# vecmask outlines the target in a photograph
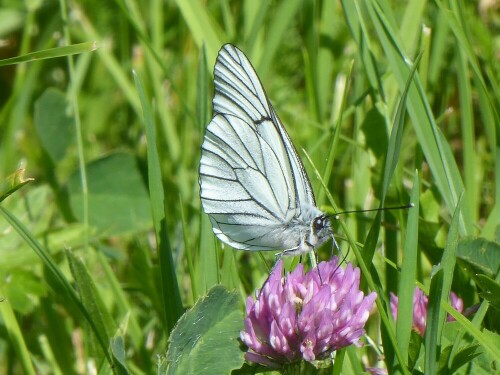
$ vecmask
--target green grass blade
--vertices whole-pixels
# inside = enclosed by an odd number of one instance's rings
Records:
[[[361,3],[357,0],[342,0],[342,5],[347,24],[358,47],[361,60],[368,79],[372,87],[378,90],[379,94],[382,98],[383,101],[385,96],[383,86],[380,78],[381,76],[369,37],[370,33],[366,24],[364,15],[362,14]]]
[[[338,146],[342,124],[345,107],[347,100],[348,92],[348,88],[350,84],[353,66],[351,63],[349,71],[343,85],[340,105],[339,112],[335,125],[333,132],[332,142],[329,148],[329,152],[325,166],[322,178],[326,186],[328,185],[331,175]],[[321,203],[324,199],[325,195],[325,190],[322,184],[320,187],[317,201]]]
[[[396,167],[397,163],[400,158],[400,154],[403,135],[403,131],[405,119],[406,105],[408,92],[422,55],[419,55],[414,63],[410,72],[400,99],[398,104],[393,126],[390,137],[387,151],[382,181],[381,202],[381,207],[384,207],[385,198]]]
[[[165,214],[164,193],[162,182],[160,164],[158,154],[153,116],[142,86],[138,76],[134,73],[134,78],[143,109],[147,141],[148,155],[148,171],[149,189],[152,208],[152,214],[156,235],[160,265],[159,269],[162,289],[162,298],[164,309],[166,328],[167,335],[172,330],[175,324],[183,312],[183,307],[180,295],[170,242],[167,227],[167,219]]]
[[[478,156],[474,146],[476,142],[474,132],[474,121],[472,91],[467,60],[463,50],[459,50],[456,60],[457,64],[458,82],[458,90],[460,103],[461,121],[461,137],[463,145],[463,159],[464,169],[463,174],[466,200],[469,204],[471,217],[472,222],[477,222],[478,210],[479,210],[478,203],[479,199],[477,195],[480,188],[477,183],[477,177]]]
[[[221,30],[217,29],[206,8],[199,0],[175,0],[181,12],[184,19],[187,24],[198,47],[207,46],[207,61],[210,63],[215,62],[217,52],[223,44],[221,41],[226,39]]]
[[[0,303],[0,315],[2,320],[2,324],[6,330],[15,352],[19,359],[22,368],[25,374],[32,375],[38,374],[37,373],[31,361],[32,356],[28,349],[13,309],[9,301],[1,300]]]
[[[116,83],[118,88],[126,98],[129,104],[139,117],[141,114],[141,104],[133,84],[130,80],[129,77],[116,57],[115,57],[111,48],[99,48],[96,52],[100,60]],[[84,33],[95,40],[103,40],[104,38],[100,35],[98,31],[88,18],[86,18],[84,13],[82,13],[79,20]]]
[[[98,248],[96,253],[99,263],[103,270],[107,281],[112,292],[118,310],[122,316],[128,315],[128,319],[127,326],[128,330],[127,332],[133,345],[136,349],[140,349],[144,342],[145,338],[142,332],[141,327],[135,315],[131,304],[120,285],[120,281],[118,280],[116,275],[108,262],[108,259],[104,256],[102,251]]]
[[[45,358],[46,358],[51,370],[53,374],[54,375],[64,375],[64,374],[55,358],[54,353],[47,338],[47,336],[43,335],[41,335],[38,340],[41,349]]]
[[[186,257],[187,266],[188,270],[191,287],[191,293],[192,301],[196,300],[199,294],[197,289],[198,285],[196,275],[196,270],[194,264],[194,258],[195,256],[194,251],[194,247],[192,243],[188,237],[189,229],[186,219],[183,202],[181,197],[179,197],[181,212],[182,231],[183,235],[183,241]]]
[[[424,338],[425,342],[425,367],[424,374],[428,375],[432,375],[437,373],[439,358],[439,345],[441,337],[439,335],[441,308],[440,302],[443,295],[443,269],[438,266],[435,270],[434,275],[432,276],[429,295],[429,300],[427,308],[427,314],[426,329]]]
[[[244,3],[245,9],[244,13],[245,15],[245,28],[244,39],[246,40],[246,44],[248,55],[252,55],[254,51],[255,45],[257,43],[257,39],[261,34],[265,20],[267,14],[269,9],[270,3],[266,1],[262,2],[247,1]]]
[[[51,48],[49,49],[33,52],[7,59],[0,60],[0,67],[3,66],[18,64],[25,62],[30,62],[47,59],[70,56],[83,53],[96,51],[98,47],[96,42],[86,42],[67,46]]]
[[[420,180],[417,171],[413,181],[413,187],[411,195],[411,201],[416,205],[409,211],[408,220],[404,241],[403,254],[400,276],[398,287],[398,319],[396,323],[396,339],[403,358],[408,358],[408,347],[411,335],[413,316],[413,299],[417,269],[418,233],[419,207]]]
[[[456,254],[459,238],[459,218],[462,207],[463,199],[463,194],[460,198],[456,208],[454,212],[448,234],[446,246],[442,256],[440,264],[443,269],[443,289],[445,300],[448,300],[451,290],[451,286],[455,269],[456,259]],[[444,314],[441,319],[444,324],[445,319]],[[441,333],[442,326],[440,328],[439,334],[441,337]]]
[[[410,51],[412,47],[414,47],[420,34],[420,30],[422,26],[422,17],[425,11],[427,4],[427,0],[412,0],[407,3],[404,11],[404,15],[402,20],[399,34],[402,40],[402,44],[405,50]]]
[[[209,121],[209,111],[210,113],[208,95],[209,89],[208,89],[210,77],[208,71],[206,51],[205,45],[203,45],[201,49],[198,62],[197,83],[197,116],[198,124],[200,131],[202,135],[205,128]]]
[[[219,283],[219,262],[218,258],[219,250],[217,244],[217,240],[213,232],[211,223],[207,215],[201,211],[200,214],[200,239],[199,248],[200,248],[198,272],[199,276],[199,284],[198,289],[199,293],[205,293],[215,285]],[[228,252],[233,250],[229,246],[225,246],[224,251]]]
[[[261,79],[265,80],[268,69],[271,62],[277,53],[282,42],[285,31],[289,28],[295,14],[303,3],[301,0],[289,0],[289,1],[281,3],[273,16],[274,22],[270,24],[265,41],[264,51],[259,62],[256,65],[257,70]]]

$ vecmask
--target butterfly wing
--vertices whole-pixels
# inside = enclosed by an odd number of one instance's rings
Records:
[[[214,118],[207,127],[202,149],[202,156],[200,164],[200,192],[204,211],[209,214],[216,236],[235,248],[249,250],[267,250],[284,249],[296,246],[300,240],[301,231],[289,230],[294,219],[299,218],[304,207],[315,207],[315,200],[310,183],[296,150],[264,91],[262,85],[251,64],[244,54],[234,46],[227,44],[220,50],[214,69],[215,94],[213,101]]]

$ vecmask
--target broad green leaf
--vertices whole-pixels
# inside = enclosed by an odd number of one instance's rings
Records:
[[[215,286],[188,311],[179,320],[170,337],[170,343],[167,354],[168,368],[160,370],[159,374],[227,374],[243,365],[243,353],[239,347],[239,333],[243,328],[243,317],[239,295],[235,292],[229,292],[221,286]]]
[[[473,359],[482,353],[478,350],[480,346],[476,344],[470,345],[463,348],[453,357],[451,367],[449,371],[451,373],[456,372],[461,366],[465,365],[473,360]]]
[[[458,244],[457,252],[456,254],[458,258],[474,267],[478,271],[492,277],[494,277],[500,269],[500,244],[495,242],[489,241],[483,238],[470,238],[470,237],[461,240]]]
[[[69,106],[64,93],[56,88],[48,88],[35,103],[35,113],[34,118],[35,128],[43,148],[51,158],[55,164],[64,158],[67,148],[74,142],[75,138],[74,134],[75,130],[72,117],[69,113],[68,108]]]
[[[100,235],[112,236],[128,232],[142,231],[151,227],[151,207],[146,188],[137,167],[135,159],[131,155],[123,153],[115,153],[92,162],[86,166],[87,171],[89,202],[89,221],[90,225],[97,228]],[[69,189],[71,206],[75,215],[79,220],[83,220],[83,210],[82,205],[83,197],[79,175],[76,171],[71,177],[68,184]]]
[[[479,285],[483,291],[479,293],[480,296],[488,301],[492,307],[499,311],[500,311],[500,284],[494,280],[484,275],[477,275],[477,280],[479,283]]]
[[[2,268],[0,270],[0,288],[16,313],[25,314],[33,313],[36,309],[40,299],[47,294],[47,286],[45,282],[41,280],[39,276],[34,273],[30,270],[23,268]]]
[[[411,371],[414,369],[421,356],[421,351],[423,339],[421,335],[412,329],[408,349],[408,367]]]

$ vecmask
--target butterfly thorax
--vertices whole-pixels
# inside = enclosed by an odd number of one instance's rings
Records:
[[[330,222],[327,215],[326,215],[313,205],[302,205],[298,214],[294,216],[292,220],[288,224],[283,232],[284,235],[290,235],[287,242],[291,245],[286,249],[284,249],[284,255],[300,255],[312,251],[324,243],[327,239],[332,237]]]

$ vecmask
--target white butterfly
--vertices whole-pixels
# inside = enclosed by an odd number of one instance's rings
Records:
[[[245,55],[233,45],[227,44],[220,49],[214,68],[215,95],[213,101],[213,118],[207,127],[202,148],[199,183],[201,199],[204,211],[209,215],[215,235],[222,241],[236,249],[251,250],[282,250],[281,255],[299,255],[315,249],[333,235],[328,217],[316,207],[315,199],[308,176],[293,144],[270,102],[254,69]]]

